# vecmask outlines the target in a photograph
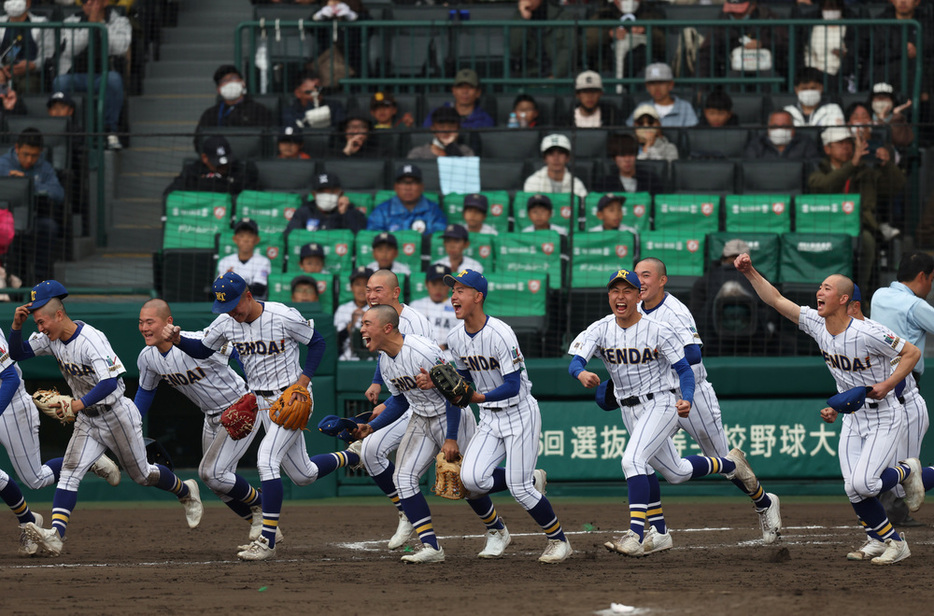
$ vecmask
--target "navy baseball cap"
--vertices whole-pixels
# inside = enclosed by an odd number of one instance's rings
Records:
[[[212,289],[215,299],[212,309],[212,313],[220,314],[229,312],[235,308],[239,302],[243,293],[248,290],[248,286],[241,276],[233,272],[226,272],[214,281]]]
[[[317,280],[312,277],[305,275],[301,275],[294,278],[290,283],[291,291],[294,292],[297,286],[301,284],[309,284],[314,287],[317,292]]]
[[[356,279],[361,278],[369,279],[375,271],[371,269],[364,266],[359,266],[354,269],[350,275],[350,282],[353,283]]]
[[[484,298],[487,298],[488,288],[488,283],[486,278],[478,272],[466,268],[455,275],[451,274],[444,276],[444,281],[449,287],[453,288],[456,283],[460,283],[477,291],[483,294]]]
[[[469,240],[469,235],[467,229],[463,225],[457,224],[448,224],[442,235],[442,239],[452,239]]]
[[[315,190],[319,190],[335,188],[340,189],[341,187],[341,179],[334,173],[324,172],[319,174],[318,174],[316,183],[315,184]]]
[[[216,166],[229,164],[233,159],[232,151],[229,142],[222,136],[210,136],[204,140],[202,144],[201,153],[207,156],[212,165]]]
[[[29,310],[34,311],[43,306],[53,298],[63,299],[69,295],[66,289],[60,282],[54,280],[46,280],[33,287],[30,298],[31,302]]]
[[[615,202],[619,202],[621,206],[625,203],[626,199],[623,195],[615,194],[605,194],[599,201],[597,206],[597,210],[601,211],[612,203]]]
[[[873,388],[866,386],[859,386],[837,394],[827,399],[827,405],[840,413],[848,414],[857,411],[864,405],[867,393]]]
[[[375,248],[380,245],[386,244],[394,248],[398,248],[398,243],[397,239],[393,234],[386,232],[381,232],[374,237],[372,243],[372,248]]]
[[[860,301],[861,303],[861,293],[859,288],[858,285],[854,284],[854,289],[852,294],[851,301]]]
[[[612,274],[607,284],[607,289],[609,289],[616,281],[621,279],[625,281],[636,289],[641,291],[641,282],[637,274],[631,270],[621,269]]]
[[[289,143],[302,144],[303,142],[303,132],[300,128],[293,126],[285,126],[280,129],[278,137],[278,143],[289,142]]]
[[[426,280],[427,282],[443,279],[453,271],[448,266],[441,264],[435,264],[430,267],[426,273]]]
[[[395,182],[398,182],[403,179],[409,177],[411,177],[421,183],[423,178],[421,169],[416,165],[409,163],[407,163],[400,166],[397,170],[395,176]]]
[[[548,196],[541,194],[535,194],[528,199],[527,204],[527,210],[531,210],[532,208],[538,206],[545,207],[550,210],[553,210],[553,205],[551,200]]]
[[[51,108],[54,103],[62,103],[67,105],[74,109],[75,109],[76,105],[73,99],[64,91],[57,91],[50,95],[49,99],[47,101],[47,108]]]
[[[237,233],[241,231],[247,231],[251,232],[256,235],[260,234],[258,226],[256,222],[248,218],[244,218],[236,223],[234,229],[234,233]]]
[[[309,257],[319,257],[324,258],[325,254],[322,245],[316,242],[314,242],[303,245],[300,250],[300,260]]]
[[[463,208],[469,208],[467,207],[478,209],[486,212],[488,209],[488,199],[485,195],[477,193],[467,195],[464,199]]]

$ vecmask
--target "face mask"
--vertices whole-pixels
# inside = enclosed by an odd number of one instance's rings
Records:
[[[639,6],[639,0],[620,0],[618,7],[623,14],[634,14],[638,10]]]
[[[318,208],[323,211],[328,212],[332,211],[337,208],[339,199],[338,195],[326,193],[319,193],[315,195],[315,202]]]
[[[637,128],[635,132],[638,140],[640,143],[644,143],[653,137],[657,134],[657,128]]]
[[[245,92],[245,87],[243,83],[239,81],[231,81],[220,87],[220,94],[224,100],[231,101],[239,99]]]
[[[18,18],[26,12],[26,0],[5,0],[4,5],[4,9],[8,16],[12,18]]]
[[[789,128],[772,128],[768,130],[768,138],[775,146],[785,146],[792,140],[792,130]]]
[[[875,100],[871,103],[871,107],[873,111],[877,116],[882,117],[886,117],[892,108],[892,104],[891,101],[884,99],[879,100]]]
[[[815,90],[803,90],[798,93],[798,99],[801,105],[805,107],[815,107],[820,103],[822,92],[819,90],[813,89]]]
[[[842,18],[842,11],[838,10],[822,10],[822,16],[824,20],[838,20]]]

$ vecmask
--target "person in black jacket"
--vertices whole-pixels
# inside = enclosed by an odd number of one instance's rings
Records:
[[[253,100],[247,93],[245,81],[237,68],[232,65],[221,65],[214,74],[216,88],[221,101],[204,111],[197,125],[194,147],[199,152],[198,143],[206,127],[255,127],[259,129],[275,125],[276,118],[267,108]]]
[[[236,160],[226,139],[220,136],[213,136],[204,139],[199,160],[185,164],[181,172],[165,190],[163,194],[165,196],[174,191],[191,191],[227,193],[235,195],[245,190],[254,190],[258,188],[258,173],[253,163]]]
[[[609,156],[616,166],[617,172],[603,178],[596,184],[595,191],[604,193],[627,192],[647,192],[653,195],[664,191],[661,179],[651,169],[638,167],[636,160],[639,146],[635,137],[628,133],[611,135],[608,139],[607,148]]]
[[[796,132],[793,119],[790,113],[783,110],[770,113],[767,133],[750,140],[744,151],[744,159],[767,159],[796,160],[817,159],[823,157],[815,142],[809,137]]]
[[[596,71],[588,70],[577,75],[575,82],[575,95],[578,103],[571,112],[568,125],[580,128],[594,128],[619,125],[616,108],[611,104],[600,100],[604,91],[601,77]]]
[[[294,213],[286,229],[286,234],[295,229],[304,229],[309,231],[337,229],[349,229],[355,233],[367,227],[367,217],[352,204],[347,196],[343,194],[340,177],[333,173],[321,173],[318,177],[314,192],[314,199],[304,205]]]

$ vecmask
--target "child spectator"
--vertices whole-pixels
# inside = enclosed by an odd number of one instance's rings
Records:
[[[294,303],[318,303],[320,299],[317,282],[314,278],[307,276],[297,276],[291,282],[291,301]]]
[[[256,222],[249,219],[244,219],[235,224],[233,242],[237,247],[237,253],[229,255],[219,260],[217,276],[219,277],[228,272],[233,272],[242,277],[247,284],[252,294],[258,299],[265,299],[267,291],[268,279],[272,267],[269,259],[257,251],[256,247],[260,241],[259,230]]]
[[[433,138],[430,143],[415,147],[409,151],[407,158],[412,159],[432,159],[445,156],[476,156],[469,146],[459,143],[459,133],[461,118],[453,108],[447,107],[439,107],[431,113],[431,130]]]
[[[366,298],[366,285],[368,280],[375,271],[361,266],[354,269],[350,275],[350,283],[353,299],[341,305],[335,310],[334,319],[334,325],[338,335],[339,360],[352,361],[375,358],[376,354],[368,352],[362,344],[360,329],[362,318],[368,306]]]
[[[483,274],[483,267],[480,262],[464,254],[470,244],[468,231],[463,225],[455,224],[449,224],[443,233],[442,237],[446,256],[434,262],[433,265],[444,265],[455,271],[470,269]]]
[[[285,126],[280,129],[277,141],[278,159],[303,160],[309,160],[310,156],[302,150],[303,142],[303,134],[301,129],[293,126]]]
[[[369,269],[375,271],[382,269],[389,270],[396,274],[400,274],[411,275],[411,268],[407,265],[396,260],[399,254],[397,238],[392,234],[387,232],[383,232],[376,235],[372,242],[372,252],[374,260],[366,266]]]
[[[447,224],[446,216],[438,204],[425,198],[423,194],[422,170],[417,165],[407,163],[400,166],[396,171],[394,187],[396,194],[390,199],[376,206],[370,216],[366,227],[370,230],[394,231],[411,229],[428,234],[444,230]]]
[[[429,296],[413,301],[409,305],[415,310],[427,317],[432,327],[432,336],[434,340],[444,351],[447,347],[447,335],[457,324],[457,318],[450,300],[450,288],[444,283],[444,277],[452,272],[451,268],[441,264],[432,264],[426,273],[426,286]]]
[[[370,103],[370,111],[373,121],[374,129],[390,129],[398,127],[403,124],[406,127],[412,127],[415,122],[411,113],[407,112],[396,122],[396,116],[398,112],[398,107],[392,94],[384,92],[376,92],[372,97]]]
[[[540,114],[537,103],[531,95],[525,94],[519,94],[514,101],[512,112],[514,112],[519,123],[519,127],[526,128],[532,128],[537,127]]]
[[[722,90],[715,90],[707,96],[704,104],[703,113],[698,124],[701,127],[708,127],[739,126],[738,118],[732,113],[733,105],[732,100],[728,93]]]
[[[485,222],[489,208],[487,196],[476,193],[467,195],[464,199],[463,210],[463,218],[469,233],[481,233],[493,235],[498,235],[498,231],[491,225]]]
[[[74,117],[76,104],[73,99],[65,92],[60,91],[52,93],[47,102],[47,111],[49,117]]]
[[[529,192],[567,193],[572,192],[582,198],[586,197],[588,191],[581,180],[573,176],[567,166],[570,159],[571,149],[571,143],[567,136],[560,134],[552,134],[544,137],[540,148],[546,165],[526,179],[523,190]]]
[[[795,104],[784,107],[792,116],[795,126],[830,126],[843,124],[844,118],[842,109],[836,103],[828,103],[822,104],[823,88],[823,74],[818,69],[811,67],[802,67],[795,76],[794,89],[799,101]]]
[[[645,79],[646,89],[652,100],[651,104],[655,109],[662,126],[675,127],[688,127],[696,125],[698,121],[695,111],[689,102],[671,94],[675,84],[671,67],[664,63],[654,63],[646,66]],[[636,118],[634,114],[627,119],[626,124],[632,127]],[[640,103],[639,108],[644,105]]]
[[[575,94],[578,104],[571,113],[570,125],[579,128],[596,128],[617,125],[616,109],[610,104],[601,101],[603,90],[602,78],[597,72],[589,70],[581,73],[575,79]]]
[[[567,230],[560,226],[550,223],[553,211],[553,205],[549,197],[541,194],[536,194],[529,198],[527,202],[527,211],[529,219],[532,224],[525,227],[522,231],[527,232],[541,230],[552,230],[557,232],[563,236],[567,235]]]
[[[661,123],[658,113],[652,104],[641,104],[634,112],[636,137],[640,146],[637,158],[641,160],[678,160],[678,148],[662,134]]]
[[[635,228],[623,223],[623,206],[626,200],[623,195],[608,193],[603,196],[598,203],[597,208],[597,216],[601,223],[589,229],[592,232],[596,232],[608,230],[615,231],[630,231],[634,236],[638,237],[638,232]]]
[[[601,192],[647,192],[654,195],[663,191],[662,181],[653,170],[643,168],[639,168],[636,163],[639,148],[639,144],[635,137],[629,134],[615,134],[608,137],[607,148],[608,154],[612,159],[618,172],[605,177],[598,183],[597,190]]]
[[[302,272],[307,273],[314,273],[325,274],[329,273],[325,269],[325,254],[321,243],[313,242],[302,246],[300,250],[300,257],[299,266]]]
[[[336,174],[324,172],[318,175],[311,201],[305,204],[295,211],[286,229],[285,234],[295,229],[304,229],[309,231],[337,229],[349,229],[355,233],[367,227],[367,216],[353,206],[348,197],[343,194],[340,178]]]

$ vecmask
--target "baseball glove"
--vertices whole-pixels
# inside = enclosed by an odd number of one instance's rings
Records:
[[[436,364],[430,369],[429,375],[434,385],[445,398],[454,405],[461,407],[469,406],[474,392],[473,386],[464,379],[451,364]]]
[[[304,387],[296,383],[285,390],[269,409],[270,420],[288,430],[304,430],[312,412],[312,400],[310,392]],[[304,396],[293,403],[291,400],[294,392]]]
[[[461,465],[461,458],[459,455],[456,461],[452,462],[447,461],[443,452],[436,455],[436,475],[435,484],[432,490],[435,494],[444,498],[455,500],[465,498],[467,494],[460,477]]]
[[[252,393],[248,393],[244,395],[222,413],[220,421],[233,440],[239,440],[244,438],[252,432],[255,423],[257,412],[256,396]]]
[[[72,396],[61,394],[54,388],[50,389],[39,389],[32,395],[35,406],[42,412],[53,419],[60,421],[64,426],[75,421],[76,415],[70,406],[74,400]],[[52,403],[60,405],[59,407],[51,407]]]

